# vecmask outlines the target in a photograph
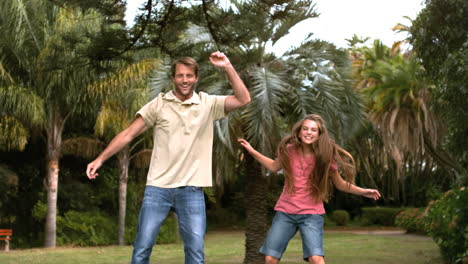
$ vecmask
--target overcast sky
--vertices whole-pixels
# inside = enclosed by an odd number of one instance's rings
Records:
[[[405,35],[395,33],[390,29],[398,23],[409,25],[409,21],[404,16],[414,19],[423,7],[422,0],[316,0],[316,8],[320,16],[316,18],[304,21],[293,28],[288,36],[276,43],[273,49],[277,54],[286,51],[291,45],[298,46],[307,35],[312,32],[316,38],[328,41],[333,43],[339,47],[346,47],[346,43],[345,39],[350,39],[354,33],[360,37],[368,37],[382,40],[385,45],[390,46],[396,41],[404,39]],[[127,21],[131,25],[136,9],[147,0],[128,0],[127,13]]]

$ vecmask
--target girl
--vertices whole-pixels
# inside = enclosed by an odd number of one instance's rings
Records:
[[[301,234],[304,260],[310,263],[317,263],[324,264],[323,237],[324,209],[323,202],[328,200],[331,193],[333,184],[338,190],[367,197],[376,200],[380,198],[380,194],[377,190],[360,188],[354,185],[355,168],[352,156],[338,145],[330,138],[324,122],[320,116],[312,114],[295,124],[290,135],[283,139],[278,148],[278,158],[273,160],[256,151],[245,139],[238,139],[239,143],[260,163],[272,172],[277,172],[282,168],[285,176],[285,182],[282,194],[276,204],[275,209],[276,213],[266,239],[260,251],[265,257],[265,264],[278,263],[289,242],[299,228]],[[345,176],[346,181],[340,176],[337,164],[341,168]]]

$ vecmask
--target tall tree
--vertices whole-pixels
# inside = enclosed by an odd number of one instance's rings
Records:
[[[57,196],[59,173],[59,164],[62,142],[62,134],[65,122],[73,115],[80,113],[84,113],[93,107],[92,100],[87,97],[86,88],[88,83],[102,74],[99,61],[91,59],[89,51],[92,47],[93,38],[97,38],[102,33],[101,26],[106,24],[103,16],[92,10],[84,12],[76,9],[59,7],[50,1],[2,1],[0,11],[0,30],[5,34],[0,42],[2,78],[0,87],[2,95],[1,112],[2,120],[14,120],[19,127],[28,128],[28,131],[39,131],[46,143],[46,169],[47,209],[44,246],[49,247],[56,247],[56,237]],[[33,108],[25,109],[30,104],[24,101],[30,98]],[[21,93],[29,96],[20,99]]]
[[[466,111],[467,99],[468,68],[467,63],[468,59],[468,2],[461,0],[426,0],[425,7],[413,22],[410,28],[410,41],[417,56],[426,70],[426,75],[435,81],[434,98],[433,102],[438,112],[444,113],[444,120],[448,128],[448,147],[452,154],[464,166],[464,172],[459,173],[459,184],[467,185],[468,177],[466,171],[468,167],[468,152],[466,148],[466,134],[468,134],[468,112]]]
[[[134,119],[135,112],[144,105],[150,98],[149,90],[145,81],[153,70],[159,65],[159,61],[152,59],[148,59],[130,65],[107,80],[98,82],[93,86],[91,86],[91,93],[99,96],[103,98],[103,103],[95,125],[95,134],[104,138],[106,142],[110,142],[116,135],[129,126]],[[123,149],[116,155],[120,172],[119,179],[119,190],[118,245],[124,245],[126,210],[126,203],[128,176],[130,161],[134,159],[137,167],[146,167],[150,164],[151,148],[151,133],[145,133],[145,136]]]
[[[381,146],[383,153],[387,153],[396,163],[396,179],[391,179],[392,183],[402,182],[399,176],[410,167],[417,166],[413,161],[424,160],[426,165],[436,166],[435,161],[440,165],[459,171],[463,170],[441,147],[441,134],[440,119],[435,113],[431,106],[434,87],[430,79],[426,78],[424,69],[416,57],[412,56],[411,53],[403,54],[400,50],[400,43],[395,43],[392,48],[386,47],[377,39],[372,46],[352,49],[351,53],[353,57],[354,74],[356,82],[356,88],[365,95],[370,120],[382,141],[382,145],[374,139],[373,148]],[[377,155],[382,159],[381,164],[388,167],[387,155]],[[360,144],[355,147],[363,151],[368,144]],[[391,184],[397,189],[390,192],[396,194],[400,186]],[[368,162],[364,169],[370,169]]]

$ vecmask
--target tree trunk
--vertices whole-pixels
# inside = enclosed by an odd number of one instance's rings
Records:
[[[62,134],[64,121],[57,113],[50,119],[48,130],[46,131],[47,135],[47,176],[46,180],[47,198],[47,209],[45,227],[45,236],[44,247],[51,248],[56,247],[56,226],[57,204],[58,185],[59,175],[59,162],[62,139]]]
[[[128,146],[127,146],[117,154],[119,165],[120,174],[119,177],[119,196],[118,231],[118,245],[122,246],[125,245],[125,230],[126,208],[127,185],[128,179],[128,174],[130,159],[130,151]]]
[[[268,224],[267,213],[267,205],[266,201],[267,191],[267,182],[258,163],[249,155],[245,155],[245,166],[247,179],[246,202],[246,244],[244,264],[264,264],[264,256],[258,252],[265,238]]]

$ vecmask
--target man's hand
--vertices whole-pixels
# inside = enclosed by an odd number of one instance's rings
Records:
[[[223,69],[229,66],[231,66],[231,64],[229,60],[225,54],[221,52],[217,51],[211,54],[209,58],[211,63],[215,66]]]
[[[94,179],[99,175],[96,171],[102,166],[102,162],[99,160],[97,159],[92,162],[88,164],[86,172],[87,177],[90,179]]]

